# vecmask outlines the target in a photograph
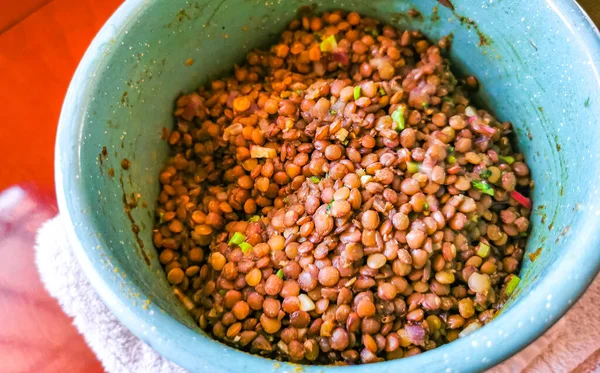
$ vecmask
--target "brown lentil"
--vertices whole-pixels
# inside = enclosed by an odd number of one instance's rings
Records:
[[[471,106],[470,93],[481,85],[472,75],[459,82],[448,67],[446,38],[432,45],[420,31],[397,30],[354,12],[330,11],[320,16],[306,16],[292,22],[277,44],[267,51],[252,50],[231,75],[176,100],[177,128],[167,136],[173,153],[159,175],[160,186],[153,239],[169,283],[175,287],[175,293],[204,330],[223,342],[252,353],[296,363],[357,364],[411,356],[457,339],[462,328],[476,321],[484,324],[490,321],[507,298],[501,291],[507,276],[518,271],[529,229],[529,209],[511,195],[516,192],[527,196],[531,173],[522,155],[515,153],[507,136],[512,124],[499,122],[487,112]],[[403,113],[404,129],[398,130],[397,109]]]

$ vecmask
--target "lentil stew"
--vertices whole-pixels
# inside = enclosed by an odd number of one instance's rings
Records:
[[[460,80],[451,72],[447,54],[452,39],[444,38],[434,45],[418,30],[399,30],[353,12],[334,11],[291,21],[279,42],[268,50],[253,50],[231,76],[216,81],[176,100],[176,129],[165,134],[173,152],[159,176],[161,184],[153,239],[168,280],[181,302],[202,328],[222,343],[270,358],[309,364],[348,364],[369,363],[415,355],[461,337],[490,322],[519,282],[517,274],[524,252],[532,204],[527,195],[533,184],[524,157],[511,146],[512,126],[473,106],[469,97],[479,86],[473,75]]]

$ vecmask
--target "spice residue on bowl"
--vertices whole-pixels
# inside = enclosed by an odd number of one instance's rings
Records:
[[[433,45],[419,30],[399,30],[353,13],[337,11],[293,20],[278,42],[268,50],[253,50],[231,76],[216,81],[176,100],[176,128],[166,137],[173,151],[159,177],[161,185],[154,238],[165,272],[178,297],[204,330],[220,341],[252,353],[297,363],[344,364],[368,363],[418,354],[465,335],[488,323],[520,281],[516,274],[523,256],[532,205],[527,195],[532,180],[523,156],[514,150],[509,139],[513,126],[470,104],[470,93],[478,88],[478,80],[471,76],[459,81],[451,72],[447,54],[450,42],[445,38]]]

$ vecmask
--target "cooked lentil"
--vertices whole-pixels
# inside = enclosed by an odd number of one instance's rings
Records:
[[[353,12],[335,11],[292,21],[278,43],[267,50],[253,50],[242,65],[235,67],[233,76],[216,81],[176,100],[176,128],[166,137],[173,151],[161,173],[154,241],[174,292],[203,329],[222,342],[253,353],[287,361],[322,364],[361,364],[411,356],[457,339],[463,329],[473,330],[490,321],[519,282],[515,274],[522,260],[532,203],[526,196],[532,183],[524,157],[510,146],[511,123],[500,121],[472,105],[468,95],[480,85],[474,76],[458,81],[448,67],[447,50],[450,40],[444,37],[437,45],[430,43],[419,30],[399,30]]]

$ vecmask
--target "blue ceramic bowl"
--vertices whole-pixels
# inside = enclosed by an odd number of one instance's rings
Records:
[[[82,60],[69,89],[61,116],[56,149],[56,181],[60,212],[69,223],[67,227],[76,255],[94,287],[115,315],[140,338],[175,363],[195,372],[240,372],[255,373],[293,371],[298,367],[243,353],[212,340],[201,332],[175,299],[160,266],[152,242],[153,208],[158,190],[157,174],[168,153],[167,145],[160,139],[161,129],[172,125],[173,102],[180,92],[190,90],[225,72],[251,48],[269,45],[302,5],[311,5],[312,1],[289,0],[153,1],[131,0],[124,3],[98,34]],[[532,232],[522,270],[520,286],[501,314],[491,323],[467,337],[414,357],[364,366],[343,367],[305,366],[304,372],[365,372],[373,368],[383,373],[404,371],[469,372],[486,369],[514,354],[543,333],[578,299],[600,268],[600,127],[596,123],[600,117],[599,34],[586,15],[572,0],[453,0],[454,11],[431,0],[409,1],[388,1],[318,0],[317,11],[336,8],[350,9],[379,18],[398,27],[422,28],[433,40],[453,32],[452,58],[457,71],[478,75],[481,85],[479,100],[493,110],[500,119],[513,122],[535,181]],[[406,12],[414,6],[423,17],[411,18]],[[129,170],[123,170],[119,163],[125,158],[132,162]],[[187,67],[186,61],[191,58],[196,62]]]

